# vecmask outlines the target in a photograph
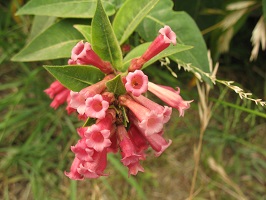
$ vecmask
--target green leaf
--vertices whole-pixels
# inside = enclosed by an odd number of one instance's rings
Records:
[[[117,95],[122,95],[126,93],[126,90],[121,78],[121,75],[117,75],[116,77],[111,80],[110,79],[107,83],[106,81],[106,86],[109,92],[111,92]]]
[[[56,18],[57,17],[43,16],[35,16],[33,20],[32,27],[31,25],[31,30],[30,34],[28,38],[28,41],[32,40],[34,38],[45,30],[49,27],[55,22]]]
[[[148,41],[152,41],[158,34],[159,29],[166,25],[170,26],[172,30],[176,33],[177,37],[177,41],[182,44],[190,45],[194,47],[193,49],[179,53],[170,56],[171,59],[178,63],[186,64],[190,63],[194,66],[206,72],[209,72],[209,66],[207,54],[207,50],[205,42],[197,26],[194,21],[187,13],[183,12],[177,12],[172,10],[173,4],[172,0],[165,0],[159,2],[151,12],[145,18],[137,29],[139,33],[144,39]]]
[[[189,46],[181,44],[176,44],[175,46],[171,45],[166,49],[154,57],[143,65],[142,69],[145,68],[158,60],[164,57],[168,57],[177,53],[188,50],[194,47],[190,46]],[[147,49],[151,43],[152,42],[150,42],[139,45],[130,52],[127,55],[124,59],[123,67],[122,71],[126,71],[128,68],[132,59],[135,58],[140,57]]]
[[[266,0],[262,0],[262,6],[264,19],[266,22]]]
[[[114,31],[118,40],[120,45],[124,43],[126,39],[130,36],[140,23],[153,7],[157,4],[159,0],[127,0],[121,7],[117,13],[114,19],[113,24]]]
[[[109,0],[109,2],[116,6],[116,9],[119,9],[126,0]]]
[[[84,39],[82,35],[78,31],[73,28],[75,22],[71,20],[63,20],[59,22],[54,24],[47,29],[36,37],[29,43],[18,53],[12,58],[12,61],[18,61],[22,62],[46,60],[70,57],[72,48],[75,46],[78,41]]]
[[[86,40],[86,41],[90,43],[91,41],[91,26],[87,25],[83,25],[77,24],[79,25],[74,25],[74,29],[75,28],[83,35]]]
[[[19,15],[36,15],[53,16],[67,18],[92,18],[94,14],[96,7],[96,0],[41,0],[31,0],[19,10],[16,14]],[[115,12],[115,6],[109,2],[104,0],[103,5],[108,15],[113,15]]]
[[[87,118],[87,119],[83,125],[83,127],[91,126],[91,125],[95,124],[96,120],[95,118]]]
[[[78,65],[67,65],[63,66],[44,66],[44,68],[48,71],[59,81],[66,87],[71,90],[75,91],[79,91],[84,88],[97,82],[98,82],[104,78],[104,73],[103,73],[97,68],[92,66]]]
[[[106,14],[100,0],[98,0],[98,2],[96,10],[94,17],[92,21],[92,47],[95,52],[104,60],[110,61],[114,68],[120,70],[122,66],[122,52],[119,45],[116,37],[113,30],[107,15]]]

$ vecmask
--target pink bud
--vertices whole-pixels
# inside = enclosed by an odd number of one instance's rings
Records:
[[[50,105],[52,108],[57,109],[59,106],[68,101],[70,93],[70,90],[66,88],[58,81],[54,81],[50,86],[50,87],[43,91],[52,99],[54,99],[53,100]]]
[[[64,89],[64,90],[57,94],[55,96],[53,100],[50,105],[52,108],[56,109],[61,105],[67,101],[68,97],[70,94],[70,90],[66,89]]]
[[[180,116],[184,116],[184,111],[190,107],[190,103],[194,101],[192,100],[188,101],[184,101],[180,95],[180,90],[181,89],[177,88],[177,91],[169,87],[164,86],[160,86],[155,84],[151,82],[149,82],[148,85],[148,90],[170,106],[176,108],[179,112]]]
[[[127,91],[132,93],[135,96],[140,96],[141,94],[146,92],[148,88],[148,77],[140,70],[136,70],[133,72],[129,72],[127,76],[126,77],[126,82],[125,87]]]
[[[43,91],[52,99],[53,99],[55,95],[66,89],[60,82],[56,80],[56,81],[53,82],[50,86],[50,87]]]

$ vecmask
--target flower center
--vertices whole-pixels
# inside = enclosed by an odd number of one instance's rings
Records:
[[[132,87],[136,89],[140,89],[143,83],[142,79],[140,78],[142,77],[135,76],[134,78],[133,76],[131,83]]]
[[[104,139],[103,134],[102,136],[101,132],[97,131],[98,132],[94,132],[91,136],[92,140],[96,142],[97,143],[102,143]]]
[[[102,103],[99,101],[97,101],[93,103],[92,105],[93,111],[94,109],[97,113],[98,112],[102,110]]]

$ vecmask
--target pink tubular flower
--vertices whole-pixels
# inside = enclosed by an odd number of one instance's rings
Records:
[[[93,156],[92,157],[93,161],[91,162],[82,162],[77,170],[79,174],[83,175],[86,178],[97,178],[101,176],[106,176],[108,175],[103,173],[106,167],[107,163],[107,153],[106,149],[102,149],[104,150],[100,152],[94,152]]]
[[[169,120],[171,116],[172,112],[172,108],[167,106],[162,106],[149,99],[142,95],[138,96],[140,97],[134,97],[133,95],[134,100],[135,100],[142,105],[151,110],[153,110],[157,113],[159,114],[163,114],[163,123],[167,123]]]
[[[85,132],[87,131],[88,127],[79,127],[81,128],[77,128],[77,132],[80,137],[80,138],[84,138],[85,136]]]
[[[164,26],[164,28],[161,28],[159,31],[160,34],[158,35],[145,52],[140,58],[134,59],[133,59],[129,68],[128,71],[134,71],[141,68],[145,62],[146,62],[158,54],[169,46],[171,42],[174,46],[176,43],[176,35],[171,29],[169,26]]]
[[[75,109],[76,109],[79,114],[82,115],[85,113],[85,108],[86,108],[85,104],[85,100],[84,96],[80,95],[79,92],[75,92],[71,91],[70,94],[71,100],[70,98],[69,107]]]
[[[104,118],[100,119],[99,118],[96,122],[96,125],[102,130],[110,130],[111,132],[114,122],[115,124],[116,118],[116,113],[114,109],[108,109],[106,112],[106,114]]]
[[[89,117],[95,118],[99,118],[100,119],[105,117],[106,113],[106,111],[109,107],[109,102],[105,101],[100,94],[96,94],[95,96],[87,98],[85,102],[86,107],[85,110],[85,114]]]
[[[85,102],[88,97],[91,97],[102,92],[106,89],[106,82],[114,77],[114,76],[112,73],[111,75],[107,75],[104,79],[98,82],[83,89],[79,92],[75,92],[71,91],[70,94],[71,98],[69,104],[69,106],[77,110],[77,112],[81,115],[83,115],[85,113],[86,107]],[[110,99],[111,101],[111,98]]]
[[[90,127],[89,127],[85,133],[86,140],[86,144],[89,148],[93,148],[94,149],[98,152],[99,152],[103,151],[103,149],[109,147],[111,144],[111,142],[109,138],[110,136],[110,130],[104,129],[105,130],[100,129],[100,127],[95,124]]]
[[[45,89],[44,91],[52,100],[55,96],[55,95],[66,89],[60,82],[56,80],[57,81],[55,81],[51,84],[49,88]]]
[[[64,172],[66,176],[67,176],[71,179],[74,180],[82,180],[84,179],[83,175],[81,175],[78,171],[78,169],[81,164],[81,160],[80,160],[76,157],[75,157],[71,166],[70,171],[71,172],[66,172],[66,171]]]
[[[107,149],[108,154],[109,152],[116,153],[118,152],[118,143],[117,134],[115,130],[112,134],[111,132],[110,140],[111,142],[111,144]]]
[[[144,171],[142,167],[140,166],[139,161],[139,160],[143,160],[145,159],[145,155],[143,154],[139,154],[137,153],[134,145],[128,136],[127,132],[124,126],[122,125],[121,125],[117,127],[117,133],[120,141],[119,145],[121,150],[122,157],[121,161],[123,164],[123,165],[128,167],[129,169],[129,175],[132,174],[136,175],[138,171]],[[133,169],[134,167],[134,171]]]
[[[119,97],[119,101],[121,105],[128,107],[138,120],[138,125],[143,131],[144,129],[145,134],[150,135],[159,132],[163,129],[163,116],[162,114],[158,114],[154,111],[152,109],[152,111],[138,103],[131,98],[127,95],[122,95]]]
[[[140,170],[140,172],[144,172],[144,168],[141,166],[139,162],[134,162],[136,163],[132,163],[127,166],[129,169],[129,176],[131,174],[132,175],[136,175]]]
[[[71,66],[71,64],[86,65],[92,65],[98,68],[103,72],[107,74],[109,74],[113,72],[113,69],[110,63],[102,60],[92,49],[90,43],[81,41],[72,49],[71,58],[68,62]]]
[[[154,94],[159,98],[170,106],[175,108],[179,111],[179,115],[182,116],[184,116],[184,111],[190,107],[190,103],[194,101],[193,100],[187,101],[183,100],[181,96],[180,95],[180,90],[181,89],[177,88],[177,91],[169,87],[164,86],[160,86],[155,84],[151,82],[149,82],[148,85],[148,90]]]
[[[134,96],[138,96],[147,91],[148,87],[148,77],[140,70],[136,70],[133,72],[129,72],[127,76],[126,77],[126,82],[125,87],[127,91],[132,93]]]
[[[150,136],[146,136],[146,138],[151,146],[155,152],[155,156],[157,156],[157,157],[161,155],[164,151],[167,148],[171,145],[172,141],[170,139],[168,142],[162,137],[162,133],[157,133],[155,134],[154,134]]]
[[[75,146],[71,146],[71,149],[74,154],[75,152],[75,156],[79,159],[83,161],[92,161],[92,156],[94,152],[94,150],[90,148],[86,145],[86,140],[84,137],[82,140],[81,138]]]
[[[43,91],[52,99],[54,99],[53,100],[50,105],[52,108],[56,109],[61,105],[66,102],[69,98],[70,92],[70,90],[66,88],[58,81],[54,81],[50,86],[50,87]]]
[[[57,94],[56,95],[50,105],[52,108],[56,109],[61,105],[67,101],[68,97],[70,94],[70,90],[66,89]]]
[[[128,131],[129,138],[130,138],[135,147],[137,152],[142,152],[148,148],[149,146],[146,139],[145,138],[134,124],[135,123],[131,123]]]

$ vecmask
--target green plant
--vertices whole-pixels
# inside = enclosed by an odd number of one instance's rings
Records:
[[[132,8],[135,2],[131,1],[124,3],[121,1],[111,1],[109,2],[103,2],[109,18],[116,37],[117,37],[119,46],[123,47],[124,43],[131,45],[132,51],[124,54],[124,60],[122,65],[119,59],[122,55],[117,55],[115,61],[118,70],[126,71],[131,59],[141,55],[149,44],[141,44],[145,41],[151,41],[156,37],[158,29],[165,24],[175,27],[178,37],[178,41],[186,45],[178,45],[176,49],[168,49],[162,54],[144,65],[146,71],[158,71],[155,78],[166,77],[162,80],[170,81],[168,69],[173,74],[183,73],[176,66],[182,67],[196,75],[199,80],[216,83],[221,83],[239,94],[245,99],[250,99],[248,94],[238,87],[232,86],[230,82],[216,79],[213,73],[209,74],[209,64],[207,60],[207,53],[205,45],[201,35],[192,19],[185,12],[176,12],[172,10],[172,3],[169,1],[160,1],[153,9],[151,5],[158,1],[141,1],[142,6],[134,7],[132,14],[125,5]],[[46,112],[47,100],[43,94],[42,99],[39,103],[33,100],[29,103],[23,95],[30,90],[26,89],[17,94],[15,99],[11,97],[3,100],[3,108],[15,101],[14,105],[19,105],[20,108],[35,107],[27,112],[17,112],[16,107],[6,114],[7,118],[2,124],[3,131],[2,139],[11,138],[7,136],[16,131],[18,126],[23,133],[26,123],[34,121],[32,115],[46,113],[49,119],[45,120],[41,118],[42,123],[40,123],[27,134],[36,133],[31,136],[25,145],[20,144],[17,151],[13,153],[12,148],[3,148],[2,151],[8,157],[1,163],[8,163],[9,159],[13,160],[9,166],[13,166],[17,162],[27,176],[27,171],[37,172],[28,188],[33,187],[33,192],[36,197],[41,193],[44,194],[45,189],[40,187],[46,180],[40,180],[40,174],[50,170],[48,165],[46,169],[39,166],[46,160],[55,160],[54,156],[49,157],[50,152],[56,152],[60,153],[63,150],[65,156],[70,146],[77,138],[73,135],[69,138],[61,134],[61,138],[54,134],[57,130],[61,130],[63,134],[69,135],[68,130],[75,134],[75,127],[78,125],[73,125],[71,120],[75,120],[64,115],[64,111],[59,109],[56,113],[60,117],[53,117],[53,111]],[[35,14],[34,18],[33,27],[26,46],[23,50],[12,58],[16,61],[32,61],[47,60],[70,57],[70,52],[72,48],[78,41],[82,40],[93,41],[91,31],[94,30],[91,19],[94,14],[94,10],[82,10],[85,2],[76,2],[77,8],[80,12],[69,12],[67,16],[65,11],[69,9],[74,4],[67,4],[63,1],[60,1],[62,8],[60,11],[54,7],[48,7],[52,6],[51,2],[43,2],[47,6],[44,10],[38,1],[31,1],[17,13],[24,14]],[[48,61],[47,69],[66,86],[76,91],[78,91],[89,84],[92,84],[102,78],[102,74],[94,68],[90,67],[78,67],[74,70],[69,66],[57,66],[53,65],[58,61],[53,61],[52,65]],[[227,142],[223,149],[221,146],[220,155],[224,150],[229,145],[235,142],[259,153],[263,153],[262,149],[257,146],[253,146],[250,142],[238,136],[230,136],[226,131],[221,139],[219,133],[213,137],[212,131],[205,130],[207,125],[211,127],[208,120],[201,119],[203,128],[199,142],[200,147],[194,152],[197,158],[195,171],[198,171],[199,167],[200,154],[206,154],[207,145],[203,144],[203,132],[206,139],[212,141],[210,145],[215,139]],[[223,127],[228,131],[236,126],[238,118],[242,110],[241,106],[236,106],[237,103],[229,104],[223,100],[222,94],[216,99],[210,99],[214,104],[212,111],[214,112],[216,108],[222,105],[228,108],[228,113],[233,113],[235,117],[232,123],[227,123],[220,119],[219,123],[223,123]],[[47,145],[51,145],[51,148],[47,148],[43,153],[43,160],[39,159],[37,165],[33,164],[37,159],[30,161],[26,159],[36,147],[37,153],[33,157],[38,157],[40,151],[37,147],[42,142],[42,138],[38,141],[39,130],[49,130],[47,142],[42,144]],[[140,186],[142,179],[138,177],[137,179],[133,178],[128,179],[125,177],[126,171],[123,171],[117,162],[117,158],[110,157],[111,163],[127,181],[131,185],[136,189],[139,198],[146,198]],[[29,66],[23,64],[23,73],[25,73],[27,78],[5,87],[19,86],[28,81],[29,85],[34,84],[34,77],[44,73],[40,68],[32,71],[28,70]],[[229,187],[229,194],[234,197],[244,196],[228,179],[223,179]],[[62,187],[60,192],[75,199],[77,195],[77,188],[80,184],[72,182],[70,192],[66,192]],[[263,110],[259,107],[255,112],[253,107],[251,110],[245,109],[251,116],[259,116],[264,117]],[[108,179],[99,179],[101,180],[92,182],[95,187],[99,185],[109,187]],[[167,66],[167,70],[152,69],[149,65],[157,65],[156,60]],[[205,165],[209,165],[212,170],[221,174],[216,167],[219,165],[211,160]],[[254,161],[254,165],[259,171],[263,171],[263,160],[259,161]],[[61,163],[59,170],[66,170],[66,158],[59,161],[54,161]],[[111,62],[110,54],[105,56],[106,51],[97,50],[100,55]],[[94,42],[99,43],[103,36],[95,34]],[[251,153],[244,148],[242,152],[237,152],[241,155],[247,156]],[[265,102],[254,98],[250,98],[253,101],[264,106]],[[59,180],[54,179],[49,187],[50,188],[54,187]],[[24,140],[17,136],[11,139],[10,144],[17,140]],[[213,182],[206,178],[211,184],[209,185],[214,187],[220,184]],[[120,198],[120,195],[111,192],[111,188],[108,192],[112,193],[114,198]],[[176,19],[180,25],[176,27],[171,19]],[[114,43],[115,48],[113,52],[119,52],[120,48]],[[189,130],[197,133],[197,128],[191,126]],[[36,83],[36,96],[42,92],[37,89],[39,87]],[[188,134],[188,136],[182,136],[182,138],[193,138],[193,134]],[[93,71],[98,74],[92,80],[91,77]],[[117,82],[111,82],[111,89],[116,84],[122,84]],[[148,173],[142,177],[147,178],[154,175]],[[191,188],[191,194],[196,195],[199,191],[193,192],[194,188]],[[7,198],[9,188],[5,187],[5,194]],[[29,147],[32,141],[35,141],[36,146]],[[110,89],[115,92],[124,91],[122,86],[122,90]],[[38,26],[44,22],[43,21],[47,22],[43,27]],[[2,170],[7,168],[7,164],[3,164]],[[223,191],[228,191],[227,187],[221,187]],[[45,89],[45,82],[38,84],[44,84],[40,88]],[[145,5],[152,9],[149,13]],[[62,174],[57,171],[60,179],[62,178]],[[43,102],[46,102],[45,106],[39,107]],[[166,56],[170,58],[172,62],[163,62],[169,60]],[[179,138],[175,138],[174,142],[179,142]],[[127,15],[136,17],[132,18],[126,18]],[[191,50],[187,45],[194,46]],[[15,125],[13,129],[6,128]],[[215,119],[220,116],[212,115]],[[49,17],[41,16],[37,15],[49,15]],[[70,128],[63,128],[66,124]],[[31,92],[30,95],[35,95],[35,92]],[[51,124],[50,119],[56,122]],[[195,174],[193,179],[198,180]],[[96,6],[96,1],[91,7]],[[30,127],[35,127],[34,122]],[[173,80],[173,86],[175,86],[175,80]],[[173,131],[180,127],[174,128],[173,124]],[[57,138],[53,143],[49,142]],[[66,144],[67,143],[66,147],[59,147]],[[26,178],[30,178],[31,172]],[[67,62],[64,60],[60,65]],[[20,98],[25,100],[21,103]],[[88,120],[86,124],[92,123]],[[203,99],[201,103],[206,103]],[[186,128],[182,130],[186,133]],[[28,136],[24,136],[27,141]],[[52,198],[49,194],[47,198]],[[123,199],[128,199],[125,195]],[[20,122],[23,118],[27,119]],[[188,97],[193,94],[187,94]],[[231,185],[233,191],[230,191]],[[77,19],[69,19],[73,17]],[[223,115],[227,116],[227,112]],[[218,159],[220,163],[223,161]],[[82,79],[77,79],[82,76]],[[63,122],[64,125],[59,125]],[[185,144],[190,144],[186,141]],[[194,126],[199,125],[195,123]],[[69,2],[74,3],[74,1]]]

